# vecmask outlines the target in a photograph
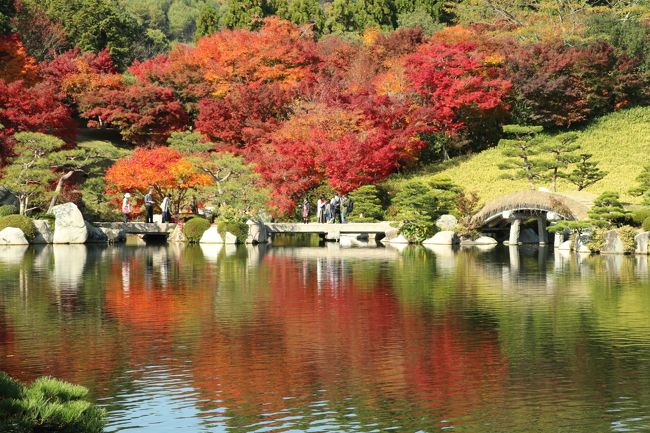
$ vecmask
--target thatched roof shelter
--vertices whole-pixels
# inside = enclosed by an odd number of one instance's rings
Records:
[[[521,191],[505,195],[485,204],[481,210],[474,216],[473,220],[476,225],[480,226],[502,215],[503,211],[536,213],[543,212],[554,212],[564,219],[573,220],[583,220],[588,218],[587,213],[591,206],[590,200],[578,200],[559,193],[535,191],[529,191]]]

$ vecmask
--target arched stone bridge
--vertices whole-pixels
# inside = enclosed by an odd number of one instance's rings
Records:
[[[486,204],[473,218],[474,225],[485,232],[498,232],[509,231],[507,244],[514,245],[522,243],[520,236],[522,224],[531,219],[537,219],[537,237],[540,244],[548,244],[548,234],[547,230],[549,222],[564,220],[583,220],[588,218],[587,213],[593,204],[589,195],[585,194],[572,197],[564,194],[536,191],[519,191],[498,198]]]

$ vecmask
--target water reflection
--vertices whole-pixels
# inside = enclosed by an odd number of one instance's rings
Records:
[[[257,247],[159,245],[107,247],[64,246],[0,250],[0,368],[27,380],[46,373],[87,385],[110,413],[110,431],[130,429],[142,432],[181,431],[401,431],[530,432],[532,423],[539,432],[644,431],[650,414],[650,290],[647,257],[596,257],[569,255],[546,248],[498,248],[492,249],[406,246],[402,248],[346,247],[331,243],[323,247]]]

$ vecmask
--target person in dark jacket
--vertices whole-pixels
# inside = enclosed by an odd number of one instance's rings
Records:
[[[144,196],[144,203],[146,211],[146,223],[153,223],[153,208],[155,203],[153,199],[153,189],[150,189],[148,193]]]

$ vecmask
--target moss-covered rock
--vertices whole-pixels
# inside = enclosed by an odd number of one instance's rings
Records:
[[[188,242],[193,243],[198,243],[206,230],[208,230],[211,224],[207,219],[199,217],[194,217],[186,222],[183,227],[183,233],[187,239]]]
[[[18,228],[22,231],[28,241],[34,240],[37,234],[37,230],[36,227],[31,219],[27,217],[19,215],[10,215],[0,218],[0,231],[8,227]]]

